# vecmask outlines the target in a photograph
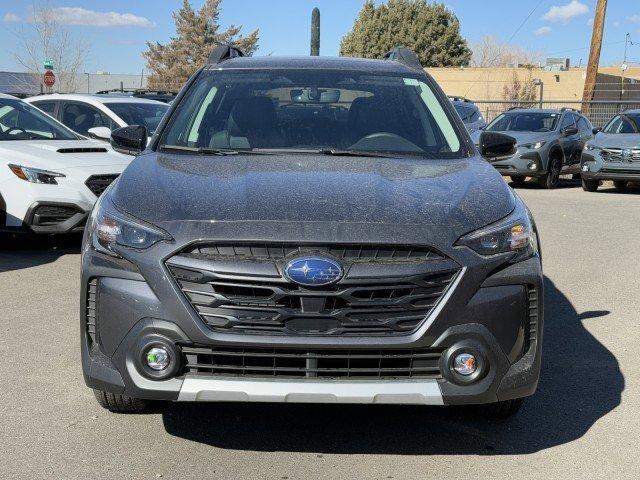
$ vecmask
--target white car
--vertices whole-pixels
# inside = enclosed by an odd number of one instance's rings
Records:
[[[38,109],[12,96],[0,94],[0,231],[30,230],[37,233],[63,233],[81,230],[97,198],[119,175],[131,161],[132,157],[117,153],[103,142],[86,139],[73,132]]]
[[[57,94],[30,97],[25,101],[37,107],[56,119],[75,132],[81,135],[108,141],[112,130],[130,125],[141,125],[146,127],[148,134],[152,136],[169,107],[166,103],[154,100],[121,95]]]

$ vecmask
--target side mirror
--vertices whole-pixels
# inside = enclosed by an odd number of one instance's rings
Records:
[[[562,134],[565,136],[570,136],[575,135],[579,132],[578,128],[574,127],[565,127],[567,128],[563,129]]]
[[[129,126],[117,129],[111,132],[111,145],[116,152],[131,155],[137,155],[146,149],[148,138],[146,126],[136,125]]]
[[[601,132],[602,130],[602,128],[596,127],[598,128],[593,128],[592,131],[593,135],[595,135]]]
[[[501,133],[484,131],[480,134],[479,143],[480,154],[485,158],[495,160],[508,158],[512,156],[516,153],[516,146],[517,142],[515,138]]]
[[[106,141],[110,141],[111,135],[111,130],[106,127],[94,127],[89,129],[87,133],[90,138]]]

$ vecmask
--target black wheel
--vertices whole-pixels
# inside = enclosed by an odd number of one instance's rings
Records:
[[[582,186],[584,191],[591,192],[596,192],[598,189],[600,182],[597,180],[587,179],[583,178],[582,181]]]
[[[628,183],[627,181],[622,181],[618,180],[613,182],[614,186],[616,189],[622,191],[627,189]]]
[[[149,402],[145,400],[130,397],[125,395],[115,394],[94,389],[93,391],[97,401],[102,407],[112,412],[119,413],[137,413],[142,412],[148,408]]]
[[[549,167],[547,173],[538,178],[539,185],[543,188],[548,189],[554,189],[558,186],[560,174],[562,169],[562,159],[557,156],[551,158],[549,163]]]
[[[511,180],[512,183],[517,186],[521,186],[525,183],[526,179],[526,177],[522,176],[510,176]]]
[[[518,413],[523,403],[523,398],[519,398],[478,406],[480,414],[485,417],[491,419],[507,419]]]

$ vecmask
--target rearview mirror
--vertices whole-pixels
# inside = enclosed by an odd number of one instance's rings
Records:
[[[595,135],[601,132],[602,130],[602,128],[596,127],[597,128],[593,128],[592,131],[593,135]]]
[[[137,125],[133,125],[114,130],[111,134],[111,145],[116,152],[131,155],[137,155],[144,151],[146,147],[148,138],[147,130],[145,126]]]
[[[297,89],[291,90],[290,94],[292,102],[297,103],[335,103],[339,101],[340,97],[340,90],[336,89],[330,89],[307,88],[303,89]]]
[[[88,137],[95,139],[106,141],[109,141],[111,137],[111,131],[109,128],[102,126],[104,127],[94,127],[89,129],[87,133],[88,133]]]
[[[483,131],[480,136],[479,141],[479,147],[481,155],[485,158],[495,160],[508,158],[514,155],[516,151],[516,146],[517,142],[515,138],[501,133]]]

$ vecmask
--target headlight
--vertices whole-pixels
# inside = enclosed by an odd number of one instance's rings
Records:
[[[18,165],[9,164],[9,167],[14,174],[21,179],[32,183],[57,185],[56,178],[66,177],[64,174],[54,172],[30,167],[26,167]]]
[[[588,151],[601,150],[601,148],[591,144],[586,144],[584,148],[584,149]]]
[[[141,221],[119,211],[110,200],[107,195],[102,195],[93,210],[89,226],[93,248],[103,253],[114,256],[119,256],[124,249],[144,250],[161,241],[171,241],[172,237],[167,233],[159,228]]]
[[[522,203],[518,202],[516,209],[507,217],[495,223],[463,236],[458,241],[455,245],[463,245],[473,250],[479,254],[487,256],[512,252],[517,253],[511,261],[519,261],[533,256],[538,250],[538,240],[530,218],[529,213]]]
[[[538,149],[543,147],[546,143],[547,142],[542,141],[541,142],[524,144],[523,144],[519,146],[525,148],[530,149]]]

